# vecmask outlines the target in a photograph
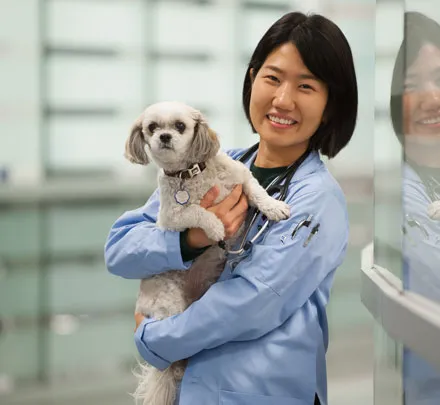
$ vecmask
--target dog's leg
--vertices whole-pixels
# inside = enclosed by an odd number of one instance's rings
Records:
[[[202,228],[210,240],[216,241],[220,241],[224,239],[225,235],[224,225],[218,217],[213,213],[205,209],[198,205],[194,204],[184,208],[181,216],[176,216],[172,220],[176,224],[170,223],[169,217],[167,223],[168,227],[183,228]]]
[[[219,157],[230,177],[243,185],[243,191],[247,197],[250,205],[256,207],[270,220],[279,221],[288,218],[290,215],[290,207],[285,203],[269,196],[266,191],[253,176],[249,169],[242,163],[232,159],[226,155],[224,155]]]
[[[189,305],[203,296],[210,286],[216,282],[224,269],[226,261],[226,255],[224,250],[217,246],[212,246],[196,259],[190,268],[185,273],[185,283],[184,290],[186,299]]]
[[[288,204],[277,200],[268,195],[266,191],[252,175],[243,183],[243,191],[248,198],[250,204],[258,208],[268,219],[276,221],[287,219],[290,215],[290,208]]]

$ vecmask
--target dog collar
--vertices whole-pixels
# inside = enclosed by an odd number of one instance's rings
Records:
[[[198,174],[200,174],[206,167],[206,163],[202,162],[200,163],[196,163],[189,168],[187,169],[175,172],[168,172],[164,171],[164,173],[168,176],[181,178],[179,179],[187,179],[192,178]]]

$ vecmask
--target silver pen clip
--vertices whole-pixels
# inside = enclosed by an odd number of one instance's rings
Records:
[[[300,221],[296,226],[293,231],[291,235],[291,239],[293,239],[296,235],[301,227],[304,226],[308,227],[310,226],[313,215],[310,214],[307,218]]]
[[[320,225],[318,222],[312,229],[309,235],[305,241],[303,245],[303,247],[307,247],[313,237],[319,230]]]

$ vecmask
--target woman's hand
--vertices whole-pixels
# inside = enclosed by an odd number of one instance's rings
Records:
[[[228,196],[219,203],[215,205],[213,205],[219,193],[218,187],[216,186],[212,187],[205,195],[200,204],[204,208],[214,213],[222,222],[225,228],[225,241],[233,236],[234,236],[246,218],[248,207],[248,199],[242,191],[242,185],[237,185]],[[201,228],[192,228],[188,231],[187,238],[187,242],[190,247],[195,248],[202,248],[214,244],[214,241],[209,239]]]
[[[134,318],[135,316],[135,320],[136,326],[134,330],[134,332],[136,332],[140,324],[142,323],[145,318],[145,316],[143,314],[139,313],[135,313]]]

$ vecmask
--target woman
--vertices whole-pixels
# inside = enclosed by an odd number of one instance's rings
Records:
[[[422,14],[408,11],[405,15],[405,37],[398,52],[393,73],[392,94],[390,105],[394,130],[404,147],[405,163],[403,173],[403,212],[405,220],[403,226],[405,237],[403,241],[403,253],[404,263],[403,280],[405,288],[440,303],[440,273],[438,265],[440,261],[440,215],[436,215],[432,208],[440,198],[440,25]],[[406,349],[404,353],[403,364],[405,405],[428,405],[440,403],[440,373],[427,362]]]
[[[178,401],[179,405],[216,404],[288,405],[327,404],[326,369],[325,354],[328,342],[328,329],[325,310],[336,269],[344,259],[348,238],[348,220],[345,198],[339,186],[320,160],[319,152],[331,158],[347,145],[354,131],[357,113],[357,85],[351,49],[343,34],[335,24],[320,15],[307,16],[297,12],[287,14],[273,24],[258,43],[245,74],[243,90],[243,107],[250,124],[259,137],[259,148],[247,162],[259,182],[265,185],[299,159],[304,159],[288,185],[286,201],[292,207],[290,219],[272,225],[245,256],[233,257],[228,261],[220,278],[202,297],[181,314],[159,321],[136,315],[137,327],[135,339],[139,352],[147,362],[161,370],[178,360],[189,358]],[[125,214],[113,225],[106,246],[106,262],[110,272],[126,278],[144,278],[152,276],[154,272],[189,268],[193,259],[211,243],[201,229],[189,229],[181,234],[157,229],[155,223],[158,210],[158,198],[156,192],[143,208]],[[214,206],[215,190],[211,190],[202,202],[203,206],[217,215],[224,222],[228,238],[236,232],[246,216],[247,202],[237,187],[225,200]],[[237,160],[245,151],[233,150],[228,153]],[[251,228],[250,238],[261,224],[262,219]],[[296,229],[299,222],[308,218],[312,221]]]

